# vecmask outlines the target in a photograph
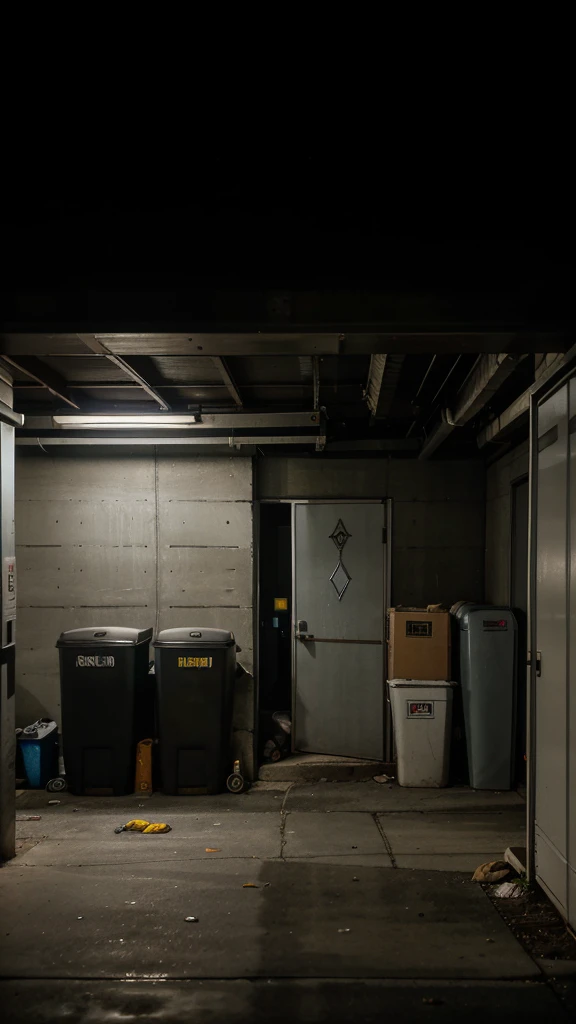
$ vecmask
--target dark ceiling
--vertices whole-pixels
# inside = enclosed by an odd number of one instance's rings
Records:
[[[329,445],[389,445],[388,450],[417,455],[443,429],[433,457],[485,455],[502,443],[499,438],[481,447],[478,437],[532,384],[542,353],[565,352],[573,342],[573,248],[566,234],[572,208],[554,214],[554,193],[546,197],[546,209],[519,202],[513,216],[510,197],[500,204],[483,188],[452,195],[451,206],[419,167],[407,203],[385,191],[380,170],[352,174],[341,163],[302,157],[281,177],[268,162],[231,171],[229,160],[205,161],[187,171],[187,198],[157,199],[131,181],[125,193],[107,197],[95,190],[61,200],[34,192],[13,200],[3,213],[0,356],[15,379],[15,406],[29,421],[59,412],[175,411],[269,413],[324,409]],[[504,430],[506,438],[525,428],[526,411]],[[447,420],[463,406],[463,418],[458,431]],[[485,365],[490,353],[502,355],[504,367]],[[378,395],[373,409],[367,400],[372,391]]]
[[[377,347],[377,341],[369,334],[357,338],[356,345],[366,351],[356,353],[342,352],[346,336],[316,335],[259,337],[246,335],[213,336],[56,334],[30,335],[7,333],[0,337],[1,356],[14,381],[14,409],[27,417],[22,435],[38,432],[37,422],[46,430],[54,413],[244,413],[274,414],[322,409],[329,443],[369,450],[371,446],[404,455],[417,455],[442,422],[444,411],[457,410],[483,369],[483,359],[509,360],[510,366],[483,395],[462,429],[450,431],[439,446],[439,457],[480,457],[488,454],[478,446],[478,433],[534,382],[535,367],[543,357],[522,353],[492,357],[481,352],[388,353],[385,357],[366,350]],[[377,388],[377,405],[369,403],[370,389]],[[225,351],[225,355],[201,354],[206,351]],[[269,346],[275,354],[259,354]],[[291,348],[301,349],[299,354],[290,354]]]

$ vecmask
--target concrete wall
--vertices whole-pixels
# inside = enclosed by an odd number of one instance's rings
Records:
[[[157,455],[135,449],[128,454],[80,455],[19,449],[16,470],[16,530],[18,574],[17,725],[25,725],[42,715],[60,719],[59,670],[55,642],[61,631],[82,626],[123,625],[161,629],[182,625],[219,626],[235,631],[243,664],[251,669],[253,646],[253,596],[252,464],[250,458]],[[242,677],[238,728],[245,730],[254,698],[252,677]],[[248,750],[252,735],[241,738]]]
[[[529,464],[529,445],[527,441],[514,449],[488,468],[487,477],[485,578],[486,582],[486,599],[490,604],[510,604],[511,514],[511,485],[520,478],[528,474]]]
[[[392,552],[392,599],[395,604],[419,605],[438,602],[452,603],[458,599],[484,600],[485,472],[481,462],[353,459],[265,458],[256,463],[255,495],[260,498],[391,498],[393,503]]]
[[[251,668],[253,647],[253,569],[252,464],[249,458],[153,454],[136,450],[93,455],[19,450],[16,475],[16,533],[19,568],[18,591],[17,720],[22,726],[43,715],[59,719],[59,673],[55,642],[61,631],[79,626],[121,624],[160,629],[178,625],[222,625],[233,629],[242,648],[241,661]],[[264,458],[257,463],[256,496],[260,498],[393,498],[392,565],[393,601],[398,604],[450,603],[461,598],[484,599],[485,473],[481,463],[378,459]],[[235,708],[235,752],[250,772],[254,719],[254,680],[247,674],[238,681]]]

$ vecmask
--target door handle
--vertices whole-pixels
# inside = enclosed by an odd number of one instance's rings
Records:
[[[295,638],[302,641],[311,640],[314,638],[314,634],[308,632],[308,625],[306,620],[298,620],[297,627],[295,631]]]

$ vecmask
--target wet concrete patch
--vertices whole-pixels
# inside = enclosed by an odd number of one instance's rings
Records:
[[[70,1020],[83,1024],[113,1020],[152,1020],[170,1024],[199,1020],[204,1024],[270,1024],[293,1024],[297,1021],[339,1024],[361,1021],[365,1024],[382,1024],[383,1019],[399,1024],[434,1021],[474,1024],[509,1022],[516,1019],[532,1024],[565,1024],[570,1019],[551,989],[543,982],[454,982],[344,981],[336,979],[246,980],[208,980],[180,983],[156,981],[144,982],[131,977],[125,983],[109,981],[0,981],[0,997],[8,1020],[14,1024],[53,1024],[57,1021]]]
[[[296,977],[433,978],[530,978],[539,973],[480,889],[463,876],[447,872],[397,871],[376,867],[282,861],[232,860],[171,861],[134,865],[107,864],[78,867],[10,866],[0,872],[0,897],[3,909],[3,928],[0,937],[0,961],[3,977],[125,978],[131,973],[165,972],[169,978]],[[185,923],[188,915],[198,917],[198,923]],[[242,888],[245,882],[254,882],[258,888]]]

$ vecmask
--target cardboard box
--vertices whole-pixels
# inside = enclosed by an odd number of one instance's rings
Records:
[[[451,678],[451,625],[449,612],[445,610],[397,607],[389,610],[388,639],[388,678],[443,680],[448,682]]]

